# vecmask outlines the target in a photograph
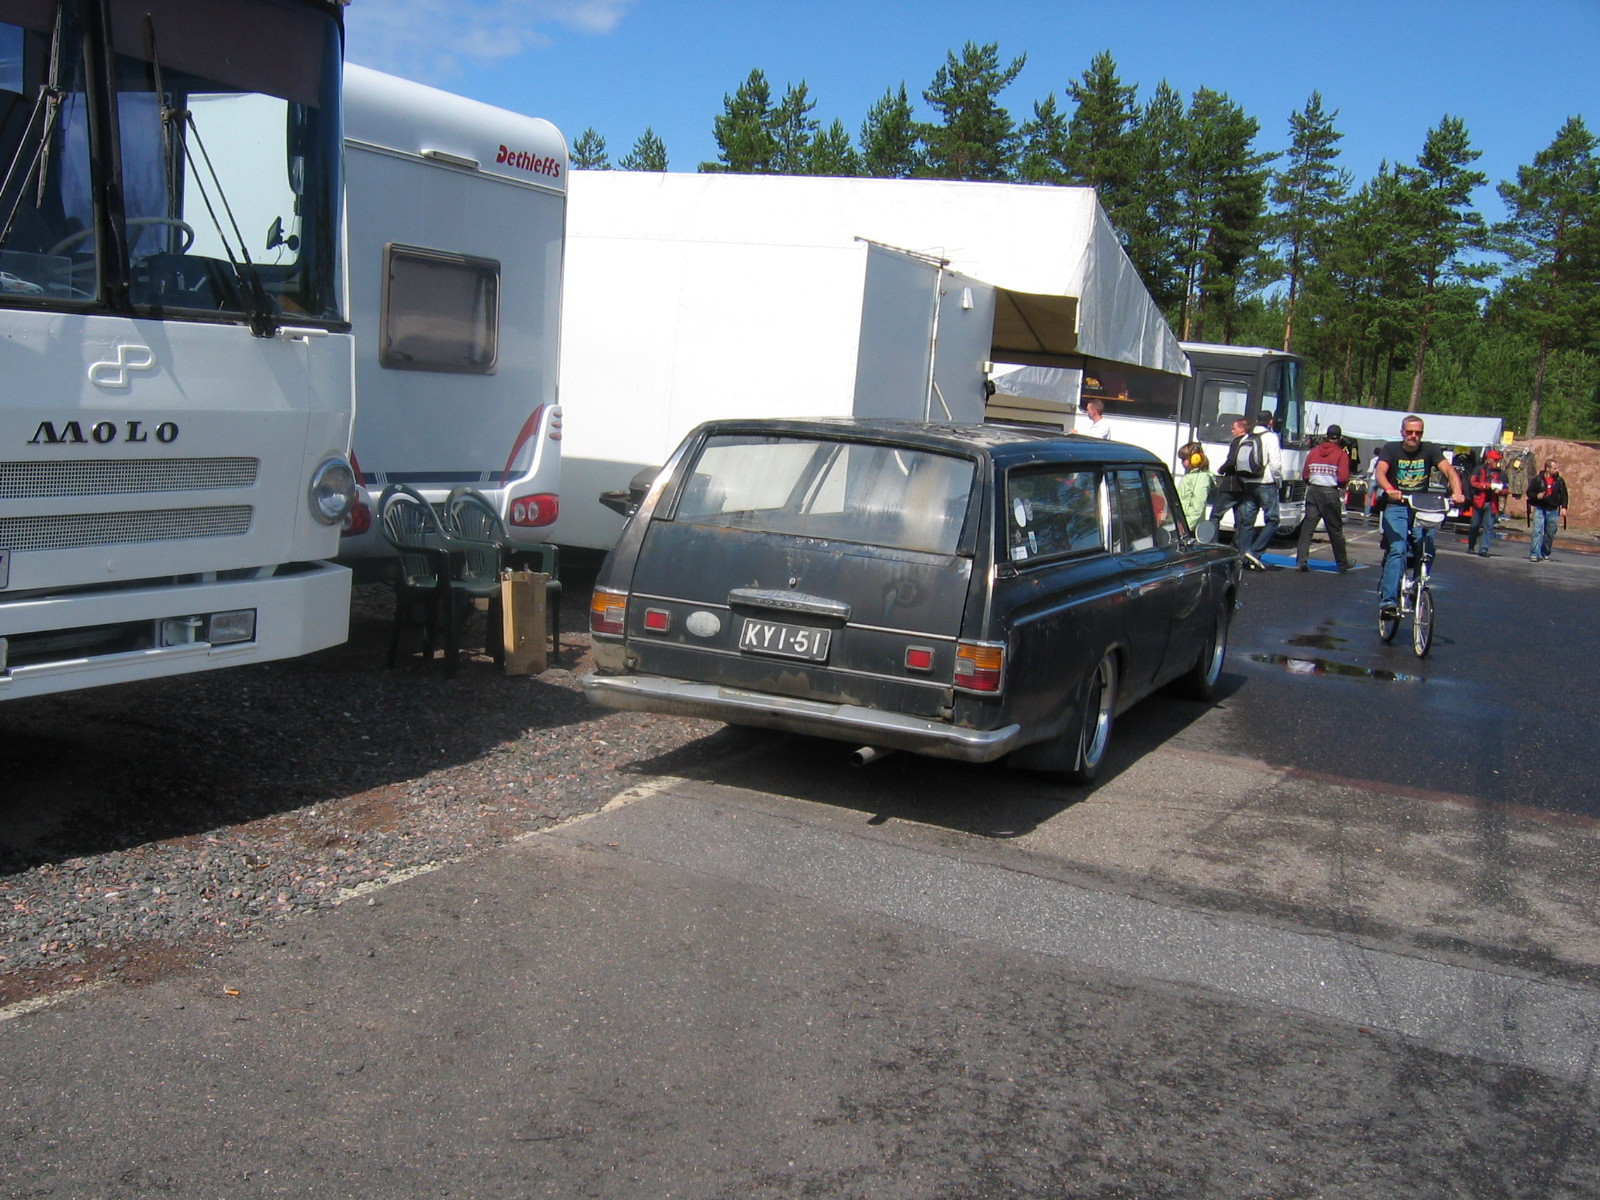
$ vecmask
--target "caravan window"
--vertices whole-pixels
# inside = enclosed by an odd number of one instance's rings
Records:
[[[499,261],[393,244],[386,246],[380,363],[387,368],[493,374],[497,361],[500,267]]]

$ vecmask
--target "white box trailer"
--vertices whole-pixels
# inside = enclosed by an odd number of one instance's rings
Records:
[[[732,416],[866,416],[977,423],[984,419],[990,363],[1000,360],[1074,366],[1099,357],[1158,372],[1187,373],[1187,360],[1118,244],[1091,190],[933,181],[580,171],[571,176],[562,352],[563,478],[567,501],[549,539],[568,545],[607,549],[615,540],[623,519],[596,502],[601,492],[623,490],[642,468],[660,466],[689,429],[704,419]]]
[[[459,485],[478,488],[498,507],[513,543],[542,544],[559,508],[561,416],[557,391],[568,168],[565,143],[554,125],[351,64],[345,71],[345,151],[351,318],[356,338],[356,411],[351,448],[363,482],[362,505],[342,542],[340,558],[367,575],[393,557],[375,525],[375,503],[386,485],[403,482],[438,503]]]

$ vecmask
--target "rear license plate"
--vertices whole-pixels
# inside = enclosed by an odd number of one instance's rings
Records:
[[[742,627],[739,640],[740,652],[764,654],[815,661],[826,661],[831,634],[829,630],[791,625],[746,618]]]

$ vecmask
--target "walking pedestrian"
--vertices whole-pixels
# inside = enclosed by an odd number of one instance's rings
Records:
[[[1225,480],[1232,501],[1234,545],[1249,569],[1262,570],[1266,568],[1258,553],[1272,536],[1273,526],[1267,526],[1258,532],[1254,524],[1258,515],[1266,509],[1263,473],[1266,469],[1264,449],[1261,436],[1253,431],[1248,418],[1240,417],[1232,422],[1233,435],[1226,458],[1217,473]]]
[[[1498,449],[1492,448],[1486,452],[1483,464],[1476,468],[1469,478],[1470,500],[1473,510],[1469,529],[1468,550],[1482,556],[1488,556],[1501,503],[1507,488],[1505,474],[1501,469],[1502,455]]]
[[[1350,570],[1343,529],[1343,489],[1350,477],[1350,457],[1341,443],[1342,431],[1338,424],[1327,427],[1325,439],[1308,454],[1302,474],[1307,483],[1306,514],[1300,528],[1296,559],[1296,570],[1309,571],[1309,554],[1314,531],[1319,521],[1326,527],[1337,570],[1342,573]]]
[[[1528,486],[1528,497],[1532,518],[1530,561],[1543,561],[1550,557],[1559,521],[1566,516],[1569,498],[1566,481],[1561,477],[1556,459],[1546,459],[1542,471],[1531,479]]]

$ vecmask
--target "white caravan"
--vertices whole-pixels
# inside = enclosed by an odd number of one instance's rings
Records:
[[[374,506],[387,484],[407,483],[438,504],[457,486],[474,486],[497,505],[513,543],[541,544],[558,513],[562,419],[557,394],[568,155],[561,135],[548,121],[527,117],[351,64],[345,71],[346,197],[349,215],[351,320],[356,337],[356,415],[351,447],[363,489],[339,554],[363,576],[379,574],[395,561],[374,522]]]
[[[659,467],[694,424],[713,417],[858,416],[978,423],[984,419],[989,366],[997,360],[1068,365],[1103,359],[1159,373],[1187,373],[1187,361],[1116,239],[1091,189],[933,181],[579,170],[571,183],[562,367],[564,507],[550,541],[606,549],[615,541],[623,519],[597,502],[599,493],[625,490],[640,469]]]
[[[343,642],[347,634],[350,572],[330,564],[355,490],[347,458],[354,349],[344,317],[340,119],[342,4],[326,0],[0,0],[0,700],[293,656]]]

